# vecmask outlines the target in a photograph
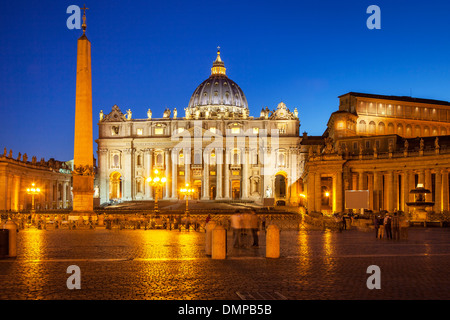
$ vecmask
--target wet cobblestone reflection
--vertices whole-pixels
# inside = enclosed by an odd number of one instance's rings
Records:
[[[281,232],[281,257],[277,259],[265,259],[265,233],[260,234],[260,248],[233,248],[231,232],[228,236],[228,256],[226,260],[213,260],[205,255],[205,233],[161,230],[50,230],[25,229],[18,232],[18,257],[14,260],[0,260],[0,299],[240,299],[236,292],[278,292],[289,299],[450,299],[450,293],[450,230],[446,228],[411,228],[409,240],[393,241],[376,239],[372,234],[353,230],[340,232],[306,230]],[[373,263],[381,268],[382,290],[369,290],[366,286],[366,268]],[[68,290],[66,286],[67,275],[66,268],[73,263],[81,268],[81,290]]]

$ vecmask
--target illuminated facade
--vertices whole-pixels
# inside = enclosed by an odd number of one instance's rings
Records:
[[[435,212],[448,212],[449,208],[450,130],[450,103],[444,101],[354,93],[350,93],[340,96],[340,109],[332,114],[323,137],[304,137],[301,150],[309,155],[302,178],[306,196],[306,205],[309,211],[334,212],[342,212],[346,209],[345,190],[369,190],[369,209],[376,212],[383,209],[392,212],[398,210],[409,212],[413,210],[406,203],[414,200],[410,190],[421,184],[432,192],[426,195],[426,201],[434,201],[434,206],[428,209]]]
[[[207,201],[230,201],[234,200],[263,203],[265,198],[280,204],[297,204],[299,196],[299,181],[303,167],[300,152],[299,120],[297,109],[291,112],[284,103],[279,103],[276,110],[262,109],[259,117],[250,117],[246,98],[241,88],[227,76],[225,67],[219,51],[211,69],[211,75],[196,88],[184,110],[184,116],[180,116],[176,108],[172,110],[166,109],[162,118],[153,118],[152,112],[149,108],[145,119],[133,119],[131,109],[123,113],[118,106],[114,106],[109,114],[100,113],[98,148],[99,169],[98,178],[101,204],[114,200],[130,201],[135,200],[154,200],[154,191],[145,181],[154,169],[161,170],[168,179],[157,198],[162,199],[180,199],[179,189],[188,183],[195,189],[194,198]]]

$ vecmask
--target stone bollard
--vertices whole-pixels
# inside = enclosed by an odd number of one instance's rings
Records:
[[[104,226],[104,216],[105,215],[101,214],[97,216],[97,225],[99,228],[103,228]]]
[[[212,232],[214,228],[215,228],[217,224],[215,221],[212,220],[208,222],[205,227],[206,233],[205,238],[205,249],[206,255],[211,255],[212,245]]]
[[[9,240],[8,257],[16,257],[17,255],[17,227],[16,223],[10,220],[9,220],[4,224],[3,228],[9,230]]]
[[[266,258],[279,258],[280,254],[280,233],[279,228],[275,225],[269,225],[267,229],[266,238]]]
[[[211,248],[212,255],[212,259],[225,259],[226,257],[226,252],[227,248],[226,241],[226,229],[221,225],[217,225],[212,231],[212,250]]]

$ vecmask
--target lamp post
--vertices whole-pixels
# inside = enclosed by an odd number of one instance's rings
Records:
[[[160,188],[166,183],[167,179],[163,174],[158,171],[160,170],[155,169],[153,173],[154,175],[147,178],[146,180],[151,186],[155,188],[155,199],[154,212],[155,214],[159,213],[158,202],[158,196],[159,188]]]
[[[27,188],[27,193],[31,195],[32,199],[32,207],[31,212],[34,219],[35,211],[35,195],[39,195],[40,191],[41,191],[40,188],[35,187],[35,183],[34,182],[31,184],[31,188]]]
[[[187,217],[189,215],[188,202],[188,196],[192,195],[195,191],[194,189],[189,188],[189,183],[186,183],[185,188],[181,188],[179,192],[185,196],[186,204],[185,213]]]

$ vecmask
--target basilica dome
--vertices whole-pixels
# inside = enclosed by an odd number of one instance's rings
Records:
[[[191,118],[204,119],[211,118],[248,117],[248,106],[246,98],[241,88],[233,81],[226,76],[226,69],[218,51],[216,60],[214,61],[210,77],[201,83],[196,89],[192,95],[186,112],[186,117]]]

